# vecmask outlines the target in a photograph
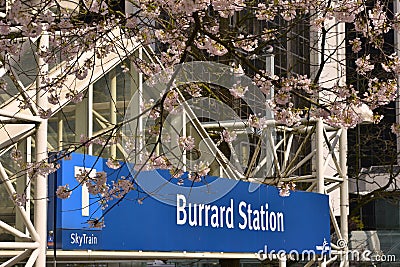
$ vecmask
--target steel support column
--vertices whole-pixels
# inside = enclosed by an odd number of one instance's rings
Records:
[[[117,74],[115,69],[112,69],[109,74],[110,80],[110,97],[111,95],[110,104],[110,122],[113,126],[117,124],[117,105],[116,107],[117,101]],[[117,145],[112,143],[111,147],[110,156],[115,159],[117,158]],[[116,133],[115,131],[114,134]]]
[[[397,54],[397,56],[400,56],[400,31],[396,30],[394,32],[394,46],[395,50],[394,50]],[[395,113],[396,123],[400,125],[400,99],[397,97],[395,101],[396,106],[395,107]],[[398,135],[397,138],[396,142],[397,146],[397,164],[400,165],[400,139]],[[400,1],[396,0],[398,1],[394,1],[394,5],[393,8],[394,10],[394,14],[398,14],[400,11]],[[397,79],[397,92],[399,95],[400,91],[400,77],[398,74]]]
[[[323,132],[324,130],[324,126],[322,118],[317,119],[316,128],[316,134],[315,138],[316,148],[316,161],[315,159],[316,164],[315,169],[316,167],[317,187],[317,192],[323,194],[325,193],[324,182],[324,150],[323,146],[324,140]]]
[[[347,130],[343,128],[341,136],[340,135],[339,152],[340,167],[343,177],[343,181],[340,188],[340,222],[341,234],[342,238],[346,241],[346,244],[348,244],[348,224],[349,192],[348,188],[347,165]],[[349,266],[348,258],[344,256],[342,260],[345,267]],[[348,250],[347,245],[344,249],[345,256],[346,255]]]
[[[34,179],[35,185],[35,191],[34,198],[35,196],[34,209],[34,224],[39,237],[39,246],[35,267],[46,267],[47,223],[47,175],[37,173]],[[48,124],[47,120],[44,120],[37,125],[35,144],[36,150],[36,162],[46,162],[48,157],[47,152],[47,138]],[[36,92],[36,104],[38,109],[47,110],[47,99],[44,92],[40,89],[44,81],[44,76],[48,71],[48,64],[39,56],[37,60],[38,64],[38,72]],[[45,33],[41,36],[38,49],[47,49],[49,45],[49,36]]]
[[[91,84],[90,86],[89,84],[87,95],[87,113],[88,111],[87,118],[87,131],[88,139],[91,139],[93,136],[93,84]],[[88,154],[91,155],[93,154],[93,144],[90,144],[88,148]]]

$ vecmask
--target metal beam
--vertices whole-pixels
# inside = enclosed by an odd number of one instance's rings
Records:
[[[1,109],[0,110],[0,121],[3,121],[3,123],[7,123],[10,118],[15,119],[21,120],[27,122],[39,123],[43,120],[40,117],[31,115],[30,114],[26,114],[14,112]],[[7,118],[2,118],[2,117],[6,117]]]
[[[32,250],[30,249],[28,249],[24,251],[8,260],[0,265],[0,267],[9,267],[14,266],[18,263],[25,259],[25,258],[29,257],[29,256],[32,252]]]
[[[347,129],[343,129],[340,137],[339,150],[339,157],[340,163],[341,173],[343,180],[340,189],[340,211],[341,233],[342,237],[348,245],[348,219],[349,197],[348,185],[347,168]],[[350,266],[346,256],[342,261],[344,267]],[[344,249],[346,254],[348,249],[347,246]]]
[[[117,96],[117,74],[115,69],[114,69],[109,72],[110,85],[110,98],[111,96],[110,102],[110,106],[109,110],[110,114],[110,122],[114,127],[117,123],[117,113],[118,111],[116,106]],[[117,158],[117,148],[116,144],[112,143],[110,149],[110,156],[115,159]]]
[[[40,243],[38,242],[0,242],[0,249],[35,249],[39,248]]]
[[[323,165],[324,163],[323,139],[324,141],[323,130],[324,125],[322,119],[323,118],[319,118],[317,122],[315,137],[316,155],[316,159],[315,161],[316,165],[315,167],[317,179],[317,192],[320,193],[324,194],[325,191],[324,186],[325,186],[324,181]]]
[[[33,241],[39,241],[40,239],[38,234],[29,217],[26,213],[23,207],[16,205],[16,210],[21,213],[20,214],[31,236]],[[10,196],[12,196],[17,193],[16,192],[11,182],[6,173],[4,168],[0,162],[0,178],[6,186],[6,188]]]
[[[38,248],[33,251],[26,264],[25,267],[32,267],[36,262],[36,266],[38,266],[38,263],[40,255],[40,248]],[[46,263],[46,257],[44,260],[44,263]]]
[[[29,262],[34,261],[33,256],[37,254],[35,267],[46,267],[47,233],[47,195],[48,187],[47,182],[48,176],[38,173],[30,179],[34,179],[34,185],[35,183],[34,192],[35,201],[34,210],[34,222],[37,233],[39,237],[39,248],[32,253],[26,265],[27,267]],[[35,146],[36,150],[35,157],[37,162],[47,162],[48,155],[47,146],[48,121],[44,120],[36,127]],[[37,60],[38,67],[37,71],[36,92],[36,104],[38,108],[45,110],[48,108],[47,94],[42,92],[41,89],[46,80],[41,73],[48,73],[48,64],[42,57],[38,57]],[[47,33],[43,33],[40,39],[38,49],[45,49],[49,47],[49,36]]]
[[[28,239],[30,240],[31,238],[25,234],[13,227],[9,225],[1,220],[0,221],[0,228],[1,228],[12,234],[14,236],[23,239]]]

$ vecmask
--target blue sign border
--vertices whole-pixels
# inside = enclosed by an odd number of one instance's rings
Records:
[[[143,204],[139,204],[137,200],[140,196],[137,191],[131,191],[124,200],[107,212],[104,228],[95,232],[85,224],[87,219],[79,215],[79,191],[73,192],[70,201],[60,200],[50,201],[49,209],[51,218],[58,217],[55,224],[49,224],[49,229],[53,229],[56,224],[57,244],[57,248],[72,250],[104,250],[165,251],[255,253],[267,246],[269,250],[300,251],[313,251],[317,254],[321,254],[320,248],[324,243],[330,245],[330,221],[328,196],[316,193],[296,191],[291,193],[290,197],[281,197],[276,187],[263,185],[253,192],[249,192],[249,183],[226,180],[236,184],[232,190],[216,201],[209,203],[208,216],[215,215],[216,210],[224,209],[225,214],[214,216],[214,221],[218,216],[224,223],[224,227],[211,227],[211,217],[205,227],[205,209],[199,211],[199,206],[204,204],[197,198],[192,200],[190,195],[169,196],[179,200],[180,208],[162,203],[150,196],[144,199]],[[57,185],[68,183],[72,186],[75,179],[70,171],[76,166],[92,167],[97,161],[96,170],[106,171],[110,183],[121,176],[129,177],[129,170],[126,165],[117,170],[109,169],[105,164],[106,160],[100,158],[73,153],[71,161],[62,160],[60,170],[50,180],[49,185],[50,191],[55,189]],[[202,224],[194,226],[189,225],[189,218],[183,223],[178,223],[178,218],[183,218],[184,214],[189,217],[189,202],[193,215],[195,203],[199,214],[203,212]],[[274,231],[265,229],[265,220],[263,230],[260,214],[266,215],[267,210],[274,220],[280,213],[280,217],[278,221],[280,229],[276,226]],[[164,175],[167,182],[170,178],[168,172],[160,171],[141,172],[142,178],[151,179],[153,175]],[[96,217],[100,207],[94,196],[91,211]],[[91,236],[96,236],[96,242],[87,240]],[[186,209],[182,209],[183,197],[186,201]],[[246,219],[253,222],[252,227],[245,223]],[[81,237],[87,241],[78,242],[74,241]],[[207,177],[207,179],[226,179],[216,177]],[[51,202],[56,203],[56,207],[52,206]],[[114,206],[112,201],[108,207]],[[70,211],[78,208],[78,212]],[[48,195],[54,195],[52,191]],[[259,230],[250,229],[255,227]]]

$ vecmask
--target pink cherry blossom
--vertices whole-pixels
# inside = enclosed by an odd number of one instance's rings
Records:
[[[86,181],[86,185],[90,194],[95,195],[101,194],[102,195],[106,193],[108,189],[108,185],[106,184],[107,180],[107,174],[104,172],[96,172],[95,176],[93,177],[88,177],[88,179]]]
[[[310,22],[311,25],[310,25],[313,30],[319,31],[323,26],[326,19],[326,17],[317,17],[313,19]]]
[[[282,197],[286,197],[290,196],[290,191],[294,191],[296,186],[295,183],[291,182],[280,182],[280,184],[278,186],[279,191],[279,195]]]
[[[393,125],[392,123],[391,129],[392,133],[397,134],[395,135],[400,135],[400,124],[394,123]]]
[[[112,180],[112,185],[108,192],[105,193],[105,197],[108,201],[114,199],[119,199],[123,197],[127,194],[134,189],[133,183],[129,180],[122,176],[123,177],[119,178],[117,182],[113,181]]]
[[[22,154],[23,153],[19,150],[15,148],[13,148],[10,153],[10,157],[13,161],[18,162],[22,160],[23,159]]]
[[[59,164],[55,163],[48,162],[44,160],[44,161],[28,163],[26,163],[26,170],[30,178],[35,178],[40,175],[41,176],[46,176],[50,174],[55,172],[60,166]]]
[[[396,74],[400,74],[400,59],[396,54],[392,54],[387,57],[387,61],[386,63],[382,62],[381,65],[383,69],[387,72],[392,72]]]
[[[0,35],[8,35],[10,32],[10,26],[5,23],[2,21],[0,21]]]
[[[262,75],[257,73],[254,77],[253,79],[253,83],[258,86],[258,87],[264,94],[269,95],[272,87],[273,86],[273,82],[279,80],[279,78],[278,76],[269,74],[264,71],[261,71]]]
[[[20,194],[16,193],[14,193],[11,197],[11,199],[14,203],[15,205],[20,206],[24,206],[28,200],[27,201],[27,197],[25,193]]]
[[[87,222],[89,226],[89,228],[100,228],[100,229],[105,227],[104,219],[99,220],[99,219],[95,218],[97,219],[91,219],[87,221]]]
[[[57,197],[61,199],[66,199],[70,197],[72,193],[72,190],[70,190],[68,184],[62,186],[60,186],[57,188],[56,193]]]
[[[357,52],[361,51],[362,47],[361,48],[362,42],[361,43],[360,38],[356,38],[354,39],[349,41],[349,42],[352,46],[352,51],[355,53],[359,53]]]
[[[0,90],[5,97],[13,97],[15,87],[21,91],[21,76],[31,79],[32,85],[22,84],[29,90],[27,98],[18,97],[19,109],[31,109],[26,111],[48,120],[66,99],[73,103],[80,103],[86,94],[84,88],[102,76],[107,76],[108,68],[101,75],[93,71],[95,67],[104,66],[113,61],[120,72],[132,82],[138,81],[129,76],[139,72],[149,84],[155,85],[159,82],[171,85],[159,99],[141,99],[141,116],[147,119],[139,136],[145,135],[152,146],[138,146],[137,135],[123,145],[133,154],[136,171],[160,169],[169,170],[172,179],[179,184],[183,184],[184,170],[188,169],[189,179],[198,183],[211,171],[208,162],[199,162],[191,169],[186,166],[175,166],[168,153],[162,149],[150,150],[156,145],[174,140],[182,150],[189,151],[195,149],[195,139],[191,136],[172,137],[164,131],[162,123],[166,115],[181,113],[184,100],[204,95],[219,98],[223,103],[227,99],[242,103],[236,99],[256,95],[243,81],[246,73],[265,96],[274,116],[274,122],[290,126],[298,125],[301,120],[312,118],[323,118],[324,122],[336,127],[353,127],[365,121],[376,122],[382,118],[377,109],[392,102],[398,97],[396,77],[400,74],[400,60],[397,54],[389,55],[385,49],[388,31],[400,30],[400,14],[391,15],[386,3],[379,1],[366,5],[365,1],[354,0],[332,1],[281,0],[271,1],[217,0],[176,1],[172,0],[132,0],[133,9],[127,8],[128,15],[115,10],[103,0],[83,1],[74,8],[66,8],[63,0],[54,7],[54,1],[41,2],[40,12],[35,8],[28,8],[22,0],[9,1],[6,14],[0,19],[0,68],[5,70],[4,78],[0,78]],[[193,60],[213,60],[225,63],[234,83],[231,88],[226,88],[233,97],[217,95],[209,85],[192,83],[177,86],[172,79],[174,72],[170,71],[161,79],[152,82],[152,76],[181,63]],[[297,67],[304,63],[296,59],[275,71],[280,77],[265,71],[265,53],[274,54],[279,63],[285,65],[287,53],[292,53],[305,44],[297,44],[298,30],[308,32],[310,26],[313,37],[326,37],[325,52],[319,44],[313,47],[313,54],[319,58],[323,52],[325,62],[314,65],[311,71],[299,71]],[[75,179],[100,199],[101,208],[105,208],[109,200],[122,197],[134,189],[134,180],[122,177],[107,185],[106,173],[93,173],[85,169]],[[9,156],[33,178],[55,172],[59,166],[46,160],[26,164],[22,162],[23,154],[14,148]],[[118,143],[120,139],[116,128],[108,135],[92,138],[82,135],[79,144],[65,144],[68,153],[78,147],[87,148],[94,144],[105,147]],[[26,73],[19,66],[25,67],[23,60],[27,52],[39,60],[49,64],[49,71]],[[342,33],[337,31],[343,23],[348,23],[352,39],[348,41],[354,55],[342,55],[341,44],[332,44]],[[254,134],[260,134],[269,123],[264,113],[246,114],[248,126],[254,128]],[[238,133],[229,129],[217,132],[217,146],[225,142],[230,143],[236,140]],[[48,102],[48,106],[40,107],[35,104],[34,80],[41,80],[40,92]],[[345,84],[355,77],[343,77],[349,74],[361,75],[369,83],[364,87],[356,88]],[[295,185],[285,181],[279,187],[281,196],[289,196]],[[68,198],[72,191],[65,185],[57,188],[56,194],[61,198]],[[339,69],[355,56],[356,70],[346,69],[347,73]],[[36,49],[39,38],[44,32],[49,38],[49,44]],[[22,194],[11,197],[17,205],[24,205],[27,197]],[[115,158],[109,158],[106,164],[113,169],[120,169],[120,163]],[[92,227],[103,227],[104,219],[93,219],[88,222]],[[316,77],[321,66],[323,72],[332,75],[332,80],[322,82],[326,77]],[[398,135],[400,126],[393,124],[392,131]],[[135,51],[129,51],[127,44],[135,46]],[[381,66],[386,73],[382,76],[378,73]],[[138,203],[142,202],[144,198],[140,197]],[[311,76],[301,75],[308,72]],[[330,70],[334,64],[335,71]]]
[[[120,162],[118,160],[111,158],[109,158],[106,163],[107,166],[112,169],[119,169],[121,166]]]
[[[258,46],[258,40],[249,35],[249,36],[246,37],[242,35],[239,35],[238,38],[238,42],[237,40],[234,44],[234,46],[242,49],[248,52],[251,52],[255,50]]]
[[[262,117],[260,118],[255,115],[251,114],[249,116],[248,122],[250,127],[253,127],[258,129],[262,129],[266,127],[267,125],[267,121],[265,117]]]
[[[178,137],[178,143],[179,147],[187,151],[193,150],[191,149],[195,148],[195,140],[192,136],[189,136],[185,137]]]
[[[397,84],[395,80],[380,81],[376,78],[369,80],[368,87],[368,91],[364,94],[365,100],[368,104],[372,110],[380,106],[385,105],[394,100],[397,96]]]
[[[163,155],[158,156],[154,155],[152,155],[149,159],[148,164],[150,165],[150,169],[170,169],[172,166],[168,159]]]
[[[70,99],[73,103],[77,103],[81,102],[84,96],[84,93],[82,92],[77,92],[76,90],[72,90],[66,94],[66,97]]]
[[[210,170],[209,165],[211,165],[207,162],[200,161],[198,165],[197,163],[194,167],[194,170],[198,177],[202,177],[206,176],[209,172]]]
[[[290,93],[283,90],[278,90],[274,97],[274,99],[276,104],[281,105],[286,105],[290,100]]]
[[[40,118],[45,119],[49,119],[51,117],[52,113],[52,112],[51,108],[50,108],[46,110],[44,110],[40,108],[39,110],[39,114]]]
[[[235,77],[240,77],[244,75],[245,73],[243,69],[241,64],[236,65],[235,63],[232,63],[230,69],[232,73],[233,73]]]
[[[277,14],[277,9],[274,5],[270,4],[269,4],[268,8],[265,3],[259,3],[255,12],[256,12],[256,17],[258,20],[262,20],[273,21],[275,17]]]
[[[387,20],[386,11],[383,10],[383,6],[378,0],[375,5],[373,9],[368,11],[368,17],[370,18],[373,29],[376,33],[385,33],[389,31],[389,26],[387,22]]]
[[[214,10],[218,11],[220,16],[226,18],[233,15],[235,11],[239,11],[243,9],[245,6],[244,0],[211,0]]]
[[[333,16],[338,20],[342,22],[346,22],[349,23],[354,22],[355,19],[357,14],[364,10],[364,6],[363,3],[356,0],[344,0],[346,1],[337,2],[335,7],[333,11]]]
[[[235,131],[229,131],[225,129],[222,132],[221,137],[223,140],[224,141],[228,143],[232,143],[235,139],[236,141],[237,135]]]
[[[200,85],[194,84],[190,84],[189,86],[185,87],[185,92],[189,93],[191,96],[195,98],[203,96],[202,95],[201,93],[202,89],[198,86]]]
[[[173,178],[177,178],[177,179],[181,177],[184,173],[185,172],[181,169],[170,169],[170,174],[171,174]]]
[[[302,112],[302,110],[298,110],[294,108],[293,107],[293,103],[288,103],[288,107],[284,108],[274,107],[275,117],[275,119],[277,123],[289,126],[297,125],[300,123]]]
[[[237,99],[240,98],[244,97],[244,96],[248,90],[248,86],[245,86],[241,85],[241,84],[240,80],[234,84],[229,90],[232,96]]]
[[[356,60],[357,70],[358,73],[364,75],[368,72],[372,71],[374,69],[374,65],[369,63],[370,57],[370,55],[369,55],[359,58]]]
[[[165,110],[173,114],[176,114],[180,112],[182,108],[182,107],[179,102],[179,95],[177,91],[173,90],[172,90],[168,92],[163,104]]]

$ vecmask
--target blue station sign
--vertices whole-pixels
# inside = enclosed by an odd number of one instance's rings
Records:
[[[57,248],[69,250],[104,250],[167,251],[255,253],[267,247],[269,251],[313,251],[316,255],[326,251],[330,244],[330,222],[328,196],[316,193],[296,191],[291,193],[289,197],[280,197],[277,187],[262,185],[253,190],[249,190],[250,183],[215,177],[206,177],[209,186],[204,194],[219,194],[220,186],[214,191],[212,180],[223,179],[229,190],[212,202],[202,200],[198,193],[194,198],[189,191],[175,192],[167,197],[169,201],[161,201],[156,192],[148,194],[139,193],[141,189],[132,191],[120,202],[110,202],[105,210],[102,210],[97,196],[88,196],[82,190],[74,176],[78,168],[89,168],[107,172],[109,183],[121,176],[129,177],[129,170],[125,165],[117,170],[108,169],[103,159],[73,153],[71,160],[62,160],[60,169],[50,180],[49,196],[53,196],[57,185],[69,184],[70,188],[76,188],[69,199],[61,200],[50,197],[49,214],[50,218],[49,229],[55,232]],[[139,179],[151,179],[156,175],[162,175],[167,183],[171,181],[170,173],[163,171],[149,171],[140,173]],[[104,214],[105,227],[101,229],[90,229],[86,223],[89,219],[99,218]],[[138,203],[137,198],[143,200]]]

